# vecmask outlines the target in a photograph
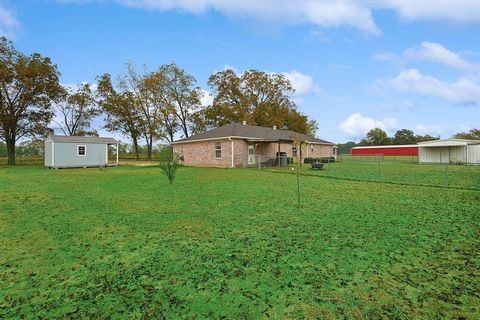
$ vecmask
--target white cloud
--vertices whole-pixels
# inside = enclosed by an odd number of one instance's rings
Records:
[[[441,128],[439,126],[431,125],[417,124],[415,128],[415,132],[418,134],[425,135],[427,134],[435,136],[439,136],[442,132]]]
[[[422,21],[426,20],[464,24],[471,23],[480,23],[480,12],[478,0],[342,0],[254,0],[233,1],[229,0],[109,0],[125,6],[152,10],[167,11],[176,10],[196,14],[201,14],[210,10],[214,10],[228,16],[249,18],[285,24],[309,24],[324,28],[341,27],[350,27],[368,33],[377,35],[381,33],[373,18],[373,12],[381,10],[387,10],[395,12],[403,19],[407,21]],[[56,0],[60,2],[76,2],[81,3],[107,1],[107,0]]]
[[[412,59],[425,60],[443,64],[447,66],[465,70],[468,71],[474,70],[479,68],[479,66],[468,62],[461,58],[459,54],[451,51],[446,48],[440,44],[431,42],[423,42],[420,46],[412,48],[407,49],[404,53],[404,57],[408,59]]]
[[[381,120],[376,120],[372,118],[362,116],[360,113],[354,113],[341,123],[339,127],[343,132],[352,137],[358,137],[363,136],[372,129],[377,128],[387,131],[397,128],[397,120],[394,118],[388,118]]]
[[[306,39],[309,40],[317,40],[323,42],[331,42],[332,40],[329,36],[322,31],[320,30],[314,30],[312,31],[311,31]]]
[[[324,28],[341,27],[350,27],[371,34],[379,34],[380,32],[373,20],[371,10],[361,2],[350,0],[299,0],[295,1],[287,0],[246,0],[240,1],[222,0],[110,0],[129,7],[163,11],[177,10],[194,14],[201,14],[213,10],[232,17],[248,18],[284,24],[310,24]],[[56,0],[60,2],[99,2],[103,0]]]
[[[0,0],[0,36],[5,36],[9,38],[13,38],[20,27],[20,23],[15,16],[11,10],[6,7],[5,6],[2,0]]]
[[[231,65],[227,64],[223,67],[222,71],[231,70],[236,74],[238,74],[239,73],[237,68]]]
[[[442,81],[434,77],[430,76],[424,75],[419,71],[415,69],[409,69],[407,70],[403,70],[396,78],[385,80],[378,80],[376,86],[378,88],[389,87],[389,86],[403,92],[411,92],[426,96],[430,96],[440,98],[454,103],[465,104],[477,104],[480,100],[480,84],[472,79],[468,78],[461,78],[452,83]]]
[[[295,95],[299,96],[308,94],[313,93],[319,94],[321,91],[319,87],[315,84],[313,78],[310,76],[302,73],[296,70],[281,73],[291,82],[292,86],[295,90]]]
[[[389,9],[393,10],[406,20],[411,21],[429,20],[444,21],[455,23],[480,23],[480,13],[479,2],[476,0],[395,0],[377,0],[375,1],[362,1],[365,2],[369,2],[381,8]]]
[[[380,52],[375,54],[372,58],[374,59],[372,60],[390,63],[395,66],[398,67],[403,67],[405,64],[405,59],[402,57],[391,52]]]
[[[212,105],[213,101],[213,97],[210,91],[203,89],[201,89],[203,95],[201,99],[201,105],[204,106],[208,106]]]
[[[304,74],[296,70],[293,70],[289,72],[281,72],[279,73],[275,72],[265,71],[266,73],[273,74],[281,74],[285,76],[285,78],[289,80],[291,84],[295,91],[294,97],[298,98],[303,95],[312,94],[320,94],[322,91],[319,86],[315,83],[313,79],[310,75]],[[240,71],[234,66],[226,64],[222,70],[233,70],[237,75],[241,75],[244,71]],[[298,100],[301,101],[301,99]]]

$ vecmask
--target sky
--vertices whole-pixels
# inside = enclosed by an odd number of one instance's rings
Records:
[[[93,83],[98,75],[109,73],[114,76],[124,72],[126,62],[130,61],[138,65],[146,64],[152,70],[163,64],[174,62],[196,78],[199,86],[205,90],[204,105],[212,100],[207,82],[211,74],[230,67],[239,73],[251,69],[284,74],[292,83],[297,92],[292,97],[301,111],[318,122],[317,136],[333,142],[358,141],[372,128],[379,127],[393,135],[396,130],[406,128],[421,134],[428,134],[448,138],[455,133],[480,127],[480,1],[470,0],[242,0],[0,0],[0,34],[12,39],[17,49],[27,54],[35,52],[51,57],[61,73],[62,84]],[[101,129],[101,135],[110,135]]]

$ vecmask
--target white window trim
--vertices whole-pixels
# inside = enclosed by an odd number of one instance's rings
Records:
[[[83,157],[87,155],[87,152],[86,145],[77,145],[77,156],[82,157]],[[80,155],[79,152],[79,147],[84,147],[85,153],[86,154]]]
[[[291,153],[292,151],[292,157],[297,157],[298,155],[298,146],[294,144],[292,144]],[[295,149],[295,155],[294,152],[294,147]]]
[[[222,159],[222,146],[221,142],[216,142],[214,148],[214,159],[218,160]],[[217,151],[220,151],[220,157],[217,157]],[[220,148],[218,150],[217,147],[217,143],[220,144]]]

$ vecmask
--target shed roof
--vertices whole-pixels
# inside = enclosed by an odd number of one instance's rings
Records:
[[[292,131],[276,129],[233,122],[229,124],[201,133],[192,136],[175,142],[172,144],[191,142],[205,140],[211,140],[225,138],[238,138],[250,140],[268,141],[287,140],[291,141],[296,139],[310,143],[325,144],[334,145],[333,143],[320,139],[314,137],[310,135],[299,133]]]
[[[473,145],[480,144],[480,140],[455,139],[445,139],[441,140],[437,140],[422,142],[418,143],[419,147],[443,147],[456,146],[460,146]]]
[[[115,139],[108,137],[98,137],[76,136],[69,136],[53,135],[49,135],[46,140],[49,141],[59,142],[74,143],[86,143],[107,144],[114,144],[119,143]]]

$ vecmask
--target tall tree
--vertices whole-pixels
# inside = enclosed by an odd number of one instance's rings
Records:
[[[44,146],[45,144],[43,140],[37,139],[33,139],[35,140],[29,140],[21,142],[19,146],[17,147],[17,151],[18,155],[23,156],[43,156],[44,154]]]
[[[417,143],[417,139],[414,132],[410,130],[406,129],[401,129],[396,132],[393,139],[393,143],[399,145],[404,145],[413,144]]]
[[[132,141],[137,160],[139,160],[139,147],[138,142],[141,136],[142,132],[141,130],[144,126],[141,107],[138,99],[132,91],[118,91],[113,87],[110,74],[104,74],[98,78],[97,98],[100,108],[106,113],[105,123],[105,127],[108,131],[119,132],[126,136],[130,137]]]
[[[457,139],[463,139],[476,140],[480,140],[480,129],[471,129],[470,131],[466,132],[461,132],[454,135],[453,137]]]
[[[5,143],[1,141],[0,142],[0,157],[6,157],[7,155],[7,148]]]
[[[193,116],[201,107],[201,99],[203,94],[200,88],[196,86],[196,79],[185,71],[173,63],[160,66],[159,73],[164,79],[166,99],[168,102],[167,107],[173,108],[175,116],[178,120],[178,124],[184,137],[189,137],[193,123]]]
[[[430,141],[434,140],[438,140],[440,139],[439,135],[438,137],[436,137],[429,135],[416,135],[415,138],[417,143],[420,142]]]
[[[390,139],[385,131],[379,128],[374,128],[367,133],[365,138],[361,140],[360,145],[374,145],[372,146],[381,145],[386,145],[390,144],[391,140]]]
[[[291,98],[294,90],[289,80],[280,74],[271,74],[256,70],[247,70],[242,75],[238,75],[232,70],[225,70],[210,76],[208,83],[214,93],[213,104],[204,111],[202,115],[197,115],[196,119],[200,121],[199,127],[215,127],[234,122],[246,121],[250,124],[269,127],[274,126],[280,129],[293,130],[301,133],[314,134],[317,128],[315,120],[309,120],[307,116],[300,113]]]
[[[65,92],[58,104],[57,108],[61,116],[61,120],[56,122],[64,134],[69,136],[80,135],[97,135],[96,130],[90,130],[91,119],[100,114],[96,104],[92,91],[90,88],[89,84],[81,84],[74,88],[64,88]]]
[[[48,126],[53,116],[52,107],[52,101],[58,97],[61,92],[61,88],[59,84],[59,73],[56,67],[48,57],[42,57],[38,52],[28,56],[16,50],[11,42],[4,37],[0,37],[0,138],[7,143],[8,164],[15,165],[15,149],[17,141],[21,138],[28,136],[32,137],[45,135],[49,132]]]
[[[338,154],[350,154],[351,147],[352,148],[357,146],[357,144],[353,141],[349,141],[342,144],[337,144],[338,152]]]
[[[175,135],[179,128],[179,121],[175,112],[175,107],[170,100],[168,96],[167,85],[167,78],[165,74],[161,69],[160,71],[153,72],[146,76],[144,80],[144,86],[146,89],[148,103],[154,107],[158,114],[158,123],[162,128],[158,130],[159,135],[169,142],[173,142]]]
[[[124,92],[129,92],[133,93],[140,109],[142,118],[140,131],[146,142],[147,148],[147,159],[152,160],[152,153],[154,142],[158,139],[163,136],[161,131],[162,127],[161,124],[162,120],[159,106],[150,99],[152,91],[156,89],[153,82],[149,80],[145,65],[140,73],[137,71],[133,63],[127,63],[127,72],[119,77],[118,87]]]

